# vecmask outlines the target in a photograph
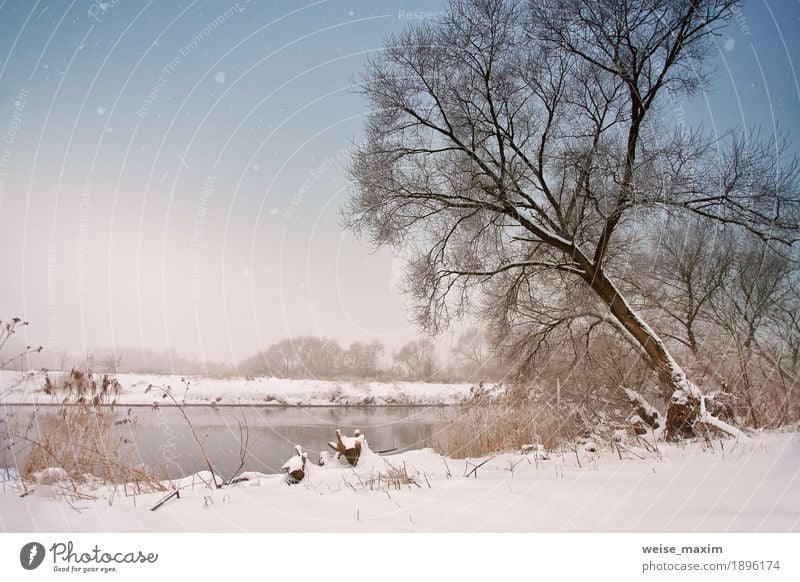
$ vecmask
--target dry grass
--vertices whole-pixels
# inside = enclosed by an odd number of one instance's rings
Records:
[[[132,483],[144,487],[161,488],[147,470],[128,464],[124,458],[124,452],[131,441],[113,429],[118,422],[108,411],[97,411],[78,405],[74,406],[64,406],[56,413],[45,414],[38,421],[38,435],[30,440],[30,452],[21,467],[21,476],[27,480],[33,480],[38,473],[50,467],[62,469],[71,481],[78,483],[99,480],[106,484]]]
[[[414,476],[409,473],[405,463],[401,466],[395,466],[386,461],[386,471],[382,472],[374,470],[364,476],[358,476],[360,485],[371,490],[399,490],[404,487],[412,488],[412,486],[421,487]]]
[[[519,450],[525,445],[533,443],[541,444],[548,450],[554,450],[566,443],[572,443],[585,434],[588,428],[580,407],[565,402],[556,404],[543,395],[521,388],[513,388],[494,397],[481,393],[475,394],[469,401],[446,413],[445,425],[431,436],[428,443],[437,453],[453,458],[474,458],[505,451]]]
[[[61,399],[62,404],[102,406],[114,407],[122,387],[116,379],[106,374],[99,378],[91,372],[86,372],[73,368],[69,374],[59,376],[54,382],[49,375],[45,375],[44,393],[57,399]]]
[[[133,447],[131,436],[136,426],[136,419],[129,414],[121,415],[115,412],[116,397],[119,392],[119,386],[115,379],[104,376],[98,382],[91,373],[75,370],[55,383],[46,377],[45,391],[61,402],[55,412],[36,413],[31,425],[33,429],[14,437],[29,444],[29,452],[21,464],[19,472],[24,481],[33,482],[47,477],[48,470],[54,469],[69,483],[63,488],[77,494],[86,484],[121,486],[126,494],[166,489],[149,470],[131,463],[127,457]]]

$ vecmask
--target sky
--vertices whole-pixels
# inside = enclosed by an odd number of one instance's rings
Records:
[[[403,262],[386,250],[374,251],[341,230],[339,211],[351,188],[344,168],[368,107],[352,86],[368,55],[380,50],[386,36],[441,11],[442,3],[421,1],[267,1],[0,0],[0,321],[19,315],[30,322],[24,339],[54,353],[66,347],[73,355],[101,345],[169,349],[200,360],[238,361],[285,337],[306,334],[334,336],[343,343],[379,339],[392,349],[417,336],[396,286]],[[734,126],[761,127],[766,134],[781,128],[800,142],[800,61],[800,1],[754,0],[746,4],[715,41],[716,76],[709,90],[694,100],[667,105],[675,121],[721,130]]]

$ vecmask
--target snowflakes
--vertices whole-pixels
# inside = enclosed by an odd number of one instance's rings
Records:
[[[223,71],[219,71],[215,74],[214,78],[215,82],[220,83],[220,84],[225,83],[226,77],[225,73]]]
[[[106,111],[106,108],[102,106],[98,106],[96,111],[98,115],[104,115]]]
[[[725,50],[729,52],[733,50],[735,47],[736,42],[734,38],[729,38],[727,39],[726,39],[723,46]]]

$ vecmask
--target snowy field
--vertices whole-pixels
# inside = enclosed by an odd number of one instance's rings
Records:
[[[173,483],[180,488],[180,498],[172,498],[156,511],[150,510],[166,493],[127,496],[103,487],[91,492],[94,499],[72,500],[70,504],[53,496],[58,484],[35,484],[31,493],[22,498],[10,474],[2,484],[0,496],[0,530],[7,532],[408,532],[424,531],[475,532],[800,532],[800,439],[797,432],[763,434],[748,442],[721,441],[672,445],[660,444],[658,451],[640,449],[587,451],[585,447],[576,451],[497,455],[477,469],[477,477],[463,475],[484,460],[447,460],[428,449],[381,457],[366,450],[356,468],[308,465],[303,482],[289,486],[281,475],[246,474],[249,480],[213,491],[203,484],[209,475],[198,474]],[[387,486],[385,475],[401,469],[414,483]]]
[[[472,384],[441,384],[414,382],[344,382],[320,380],[302,380],[267,378],[212,378],[185,376],[190,383],[185,402],[192,404],[250,404],[323,406],[338,405],[455,405],[469,395]],[[115,374],[123,389],[119,398],[120,405],[140,405],[165,404],[160,393],[146,392],[148,386],[171,387],[180,402],[185,388],[181,375]],[[42,392],[44,373],[34,372],[23,375],[18,372],[0,371],[0,403],[17,404],[52,403],[53,399]],[[55,382],[60,374],[51,372],[50,377]]]

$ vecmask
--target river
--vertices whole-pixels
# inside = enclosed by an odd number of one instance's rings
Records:
[[[346,407],[227,406],[222,407],[186,406],[186,413],[216,470],[224,478],[229,478],[239,465],[240,443],[239,422],[249,427],[249,440],[244,470],[277,474],[297,443],[309,452],[309,460],[316,463],[321,450],[328,450],[327,442],[335,439],[334,431],[339,428],[348,436],[357,428],[365,434],[371,448],[376,451],[396,448],[397,452],[426,447],[426,441],[437,427],[444,423],[445,410],[441,407],[406,406]],[[206,469],[205,461],[188,425],[177,408],[165,406],[155,410],[148,407],[135,407],[115,412],[119,419],[131,418],[133,422],[118,425],[114,430],[122,432],[129,442],[123,454],[128,462],[142,463],[160,477],[178,478]],[[24,432],[35,409],[29,406],[6,406],[1,409],[0,432]],[[38,420],[57,411],[57,407],[41,407],[35,415]],[[10,466],[13,462],[6,450],[6,455],[0,454],[0,462]],[[39,422],[34,422],[27,434],[35,435]]]

